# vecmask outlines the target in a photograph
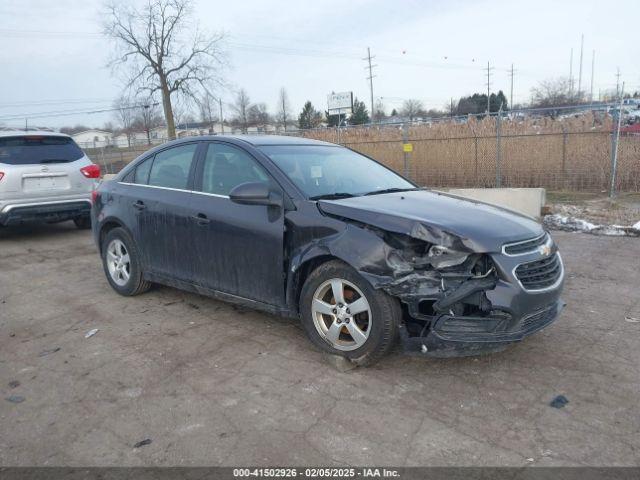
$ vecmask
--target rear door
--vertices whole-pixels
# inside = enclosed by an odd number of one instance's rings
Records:
[[[269,183],[272,189],[282,193],[282,189],[255,158],[245,150],[233,145],[221,142],[207,142],[197,168],[191,207],[192,222],[193,254],[197,261],[194,268],[195,279],[199,284],[212,289],[274,305],[282,305],[284,301],[283,245],[284,229],[284,216],[282,207],[255,205],[241,205],[230,201],[228,194],[236,186],[243,183],[262,181]]]
[[[163,150],[139,164],[133,173],[131,183],[127,183],[126,200],[129,204],[125,207],[132,210],[135,220],[134,236],[147,269],[166,278],[182,280],[189,280],[191,276],[189,238],[191,225],[189,205],[192,194],[191,189],[195,154],[198,146],[197,142],[174,146]]]
[[[92,163],[71,138],[63,136],[31,135],[18,136],[0,137],[0,169],[3,173],[3,180],[0,186],[0,197],[5,200],[19,199],[25,203],[52,200],[82,194],[87,194],[95,187],[95,181],[89,180],[80,170]]]

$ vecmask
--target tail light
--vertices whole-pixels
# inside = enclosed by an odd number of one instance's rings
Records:
[[[100,178],[100,169],[99,165],[93,164],[87,166],[80,169],[81,173],[87,178],[94,179]]]
[[[91,200],[92,204],[94,204],[96,203],[99,196],[100,195],[98,190],[93,190],[91,193]]]
[[[1,181],[4,176],[4,173],[2,172],[0,172],[0,179]]]

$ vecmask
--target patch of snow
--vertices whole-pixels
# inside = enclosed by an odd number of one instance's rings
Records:
[[[588,233],[599,235],[612,236],[640,236],[640,221],[632,226],[610,225],[598,225],[579,218],[557,214],[552,214],[544,216],[543,223],[551,229]]]

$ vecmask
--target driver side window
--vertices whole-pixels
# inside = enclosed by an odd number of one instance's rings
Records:
[[[219,195],[228,196],[230,191],[238,185],[249,182],[269,182],[269,176],[261,165],[252,157],[248,153],[237,147],[220,143],[209,143],[204,161],[202,175],[202,192]]]

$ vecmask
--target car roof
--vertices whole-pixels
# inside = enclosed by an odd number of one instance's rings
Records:
[[[254,146],[283,145],[306,145],[329,146],[338,146],[338,145],[328,142],[301,137],[280,135],[205,135],[201,136],[194,136],[184,137],[158,146],[165,147],[170,144],[173,145],[187,142],[191,142],[201,140],[207,140],[228,141],[237,144],[245,143]]]
[[[62,133],[43,130],[27,130],[29,131],[21,130],[0,130],[0,137],[4,137],[27,136],[45,136],[66,137],[70,138],[70,136]]]
[[[226,138],[231,138],[243,141],[255,146],[278,145],[313,145],[336,146],[335,144],[323,141],[303,137],[280,135],[230,135],[228,136],[218,136],[212,137],[217,139]]]

